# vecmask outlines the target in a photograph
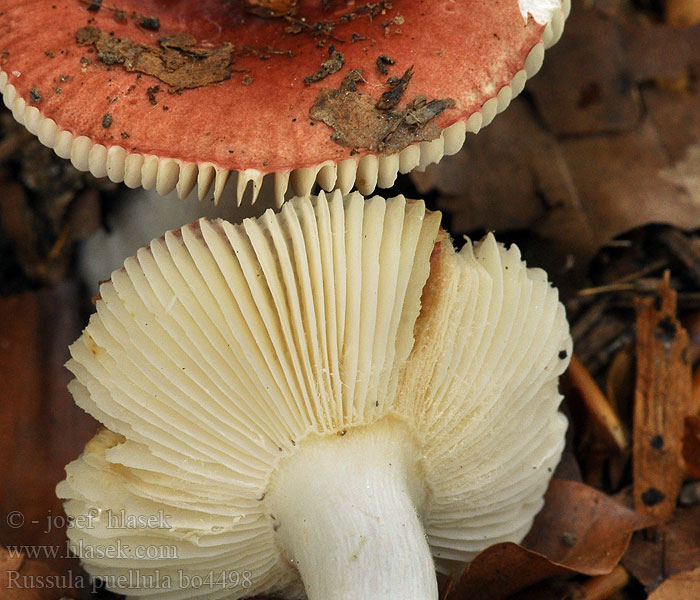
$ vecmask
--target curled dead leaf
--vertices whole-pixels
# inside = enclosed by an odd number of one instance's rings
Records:
[[[529,586],[552,577],[570,576],[575,574],[598,575],[610,573],[624,554],[634,531],[650,526],[654,521],[619,504],[603,493],[582,483],[557,479],[553,479],[545,497],[545,506],[536,519],[531,531],[521,545],[508,542],[494,545],[481,552],[470,564],[449,598],[455,600],[474,598],[504,599]]]
[[[697,600],[700,596],[700,567],[691,571],[680,573],[671,577],[662,584],[649,596],[649,600]]]
[[[576,571],[550,561],[547,557],[511,542],[504,542],[490,547],[483,551],[471,562],[462,578],[447,600],[466,600],[470,598],[489,598],[493,600],[501,600],[535,583],[554,577],[573,576]]]
[[[635,534],[628,550],[622,560],[623,565],[649,590],[653,590],[662,583],[664,578],[700,567],[700,510],[700,503],[692,506],[676,508],[672,518],[652,535],[641,532]]]

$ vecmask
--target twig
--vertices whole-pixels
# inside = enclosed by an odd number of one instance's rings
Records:
[[[668,265],[668,259],[664,258],[653,262],[641,269],[618,279],[608,284],[594,287],[581,289],[577,294],[583,297],[611,292],[627,291],[637,289],[633,283],[658,270],[662,269]]]
[[[633,291],[635,287],[634,283],[622,283],[616,282],[611,284],[581,289],[578,293],[578,297],[585,297],[605,293],[629,291]]]
[[[452,569],[448,580],[440,600],[447,600],[452,589],[455,583],[456,576],[454,568]]]
[[[683,263],[687,268],[687,273],[693,280],[695,284],[700,284],[700,250],[682,233],[676,229],[666,229],[659,234],[659,240],[670,250],[674,257]]]
[[[629,446],[628,438],[620,421],[615,411],[602,391],[578,357],[573,354],[568,372],[569,377],[573,385],[580,395],[587,409],[596,423],[601,426],[606,435],[607,441],[620,452],[626,450]]]
[[[609,305],[609,299],[604,297],[597,301],[584,312],[577,320],[570,330],[575,344],[599,322]]]

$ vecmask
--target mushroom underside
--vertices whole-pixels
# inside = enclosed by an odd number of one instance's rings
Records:
[[[423,598],[437,598],[433,570],[460,568],[486,546],[502,541],[520,541],[530,526],[563,447],[566,421],[559,411],[557,382],[572,353],[564,309],[542,270],[526,268],[516,247],[503,248],[491,236],[456,253],[447,235],[439,229],[439,214],[426,212],[423,202],[334,194],[291,200],[281,210],[238,225],[202,220],[151,242],[101,286],[95,313],[81,338],[71,348],[72,392],[78,404],[107,426],[67,468],[67,479],[57,487],[73,524],[68,534],[87,571],[123,594],[173,598],[240,598],[267,592],[290,598],[406,598],[406,584]],[[94,554],[97,547],[152,548],[152,556]],[[138,568],[140,577],[169,578],[160,588],[124,576]],[[216,574],[225,586],[198,585]],[[144,526],[143,518],[153,518],[156,526]]]

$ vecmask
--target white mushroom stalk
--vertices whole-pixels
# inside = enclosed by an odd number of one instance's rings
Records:
[[[437,599],[438,593],[432,556],[419,515],[425,496],[423,479],[419,472],[420,450],[410,439],[410,432],[401,423],[389,421],[369,427],[357,427],[331,437],[308,440],[300,450],[281,465],[268,497],[271,513],[279,523],[278,538],[286,556],[299,569],[309,600],[355,600],[359,598],[380,598],[384,600]]]
[[[57,489],[73,522],[68,534],[87,571],[118,593],[155,598],[243,598],[263,593],[314,600],[437,599],[434,570],[457,570],[492,543],[521,540],[530,528],[564,444],[565,419],[559,412],[558,378],[567,365],[572,345],[563,308],[542,270],[526,268],[516,247],[505,249],[490,236],[457,252],[439,225],[439,214],[426,212],[423,202],[335,194],[294,200],[280,211],[238,225],[202,220],[155,240],[101,286],[97,309],[81,338],[71,348],[72,391],[77,403],[108,427],[91,441]],[[95,547],[129,549],[120,553],[92,552]]]

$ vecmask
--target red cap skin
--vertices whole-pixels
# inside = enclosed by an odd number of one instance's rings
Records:
[[[399,106],[422,94],[429,100],[451,98],[456,103],[433,120],[442,130],[477,113],[524,69],[529,53],[544,40],[545,28],[530,18],[526,25],[516,0],[393,0],[389,9],[372,19],[365,14],[336,26],[331,37],[285,33],[289,23],[283,19],[264,19],[245,12],[242,2],[217,0],[107,0],[99,10],[89,10],[91,3],[79,0],[3,0],[0,15],[0,66],[21,99],[74,136],[84,136],[106,148],[119,146],[129,153],[175,159],[177,165],[211,163],[217,172],[253,170],[260,174],[310,168],[315,176],[319,165],[369,155],[368,149],[344,147],[331,140],[332,128],[308,117],[322,87],[338,88],[349,69],[361,69],[366,82],[357,89],[378,98],[387,88],[387,75],[400,76],[412,65],[415,73]],[[119,65],[109,66],[96,59],[96,50],[76,43],[76,31],[88,25],[134,42],[158,46],[158,39],[184,33],[194,36],[199,44],[219,45],[229,41],[234,47],[233,72],[228,80],[174,93],[154,76],[129,72]],[[329,10],[322,10],[320,0],[299,0],[297,18],[305,18],[306,23],[336,20],[364,2],[331,1]],[[318,82],[306,86],[304,78],[317,72],[329,56],[330,43],[344,56],[344,67]],[[238,56],[245,45],[261,49],[268,47],[294,54],[270,54],[267,60],[254,55]],[[137,15],[159,18],[158,31],[140,26]],[[375,61],[382,54],[396,61],[382,74]],[[124,11],[128,18],[116,21],[114,8]],[[148,88],[161,85],[154,102]]]

